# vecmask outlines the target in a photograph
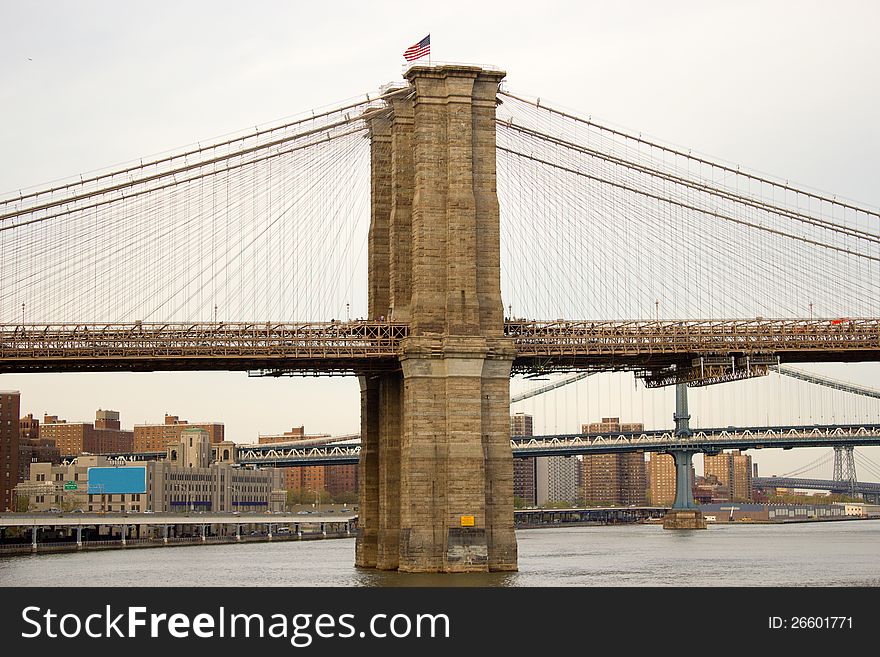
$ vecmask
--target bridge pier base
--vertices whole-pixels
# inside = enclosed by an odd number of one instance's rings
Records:
[[[676,472],[676,496],[671,510],[663,518],[663,529],[706,529],[707,525],[706,521],[694,500],[692,492],[692,482],[691,477],[693,452],[688,450],[675,450],[670,453],[675,460]]]

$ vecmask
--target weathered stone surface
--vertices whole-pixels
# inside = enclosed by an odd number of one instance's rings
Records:
[[[359,379],[361,391],[361,444],[359,482],[359,502],[358,527],[356,535],[356,553],[355,562],[357,566],[368,567],[375,567],[377,562],[378,521],[379,511],[379,383],[377,377],[360,376]]]
[[[410,323],[410,337],[404,340],[401,373],[376,376],[377,391],[367,386],[363,412],[379,414],[361,423],[378,436],[377,454],[362,452],[362,466],[376,461],[374,473],[362,477],[361,499],[369,504],[375,494],[378,510],[360,518],[364,534],[358,543],[358,563],[367,564],[372,531],[377,539],[375,566],[412,572],[478,572],[516,569],[517,551],[513,525],[513,472],[509,438],[509,378],[514,352],[511,342],[503,337],[503,306],[500,293],[500,224],[495,179],[495,93],[504,73],[459,66],[414,67],[405,75],[411,86],[390,100],[388,123],[373,122],[373,178],[374,199],[370,240],[370,312],[378,315],[386,294],[392,318]]]
[[[399,557],[400,503],[400,451],[402,399],[402,376],[396,372],[382,375],[379,379],[379,488],[377,568],[387,570],[398,569]]]
[[[392,180],[391,179],[391,126],[388,118],[378,117],[370,120],[371,153],[371,221],[368,236],[368,313],[370,318],[374,319],[386,314],[389,306],[390,292],[390,283],[388,275],[390,253],[389,248]]]

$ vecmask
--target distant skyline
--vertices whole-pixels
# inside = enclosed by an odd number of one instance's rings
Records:
[[[441,7],[399,2],[337,2],[332,6],[261,2],[156,2],[146,5],[88,1],[65,4],[6,4],[0,7],[0,21],[8,28],[0,45],[0,102],[0,195],[173,149],[378,90],[385,83],[401,80],[405,49],[430,32],[433,63],[455,60],[505,68],[509,88],[667,142],[873,207],[880,206],[877,157],[880,147],[880,88],[873,83],[880,54],[880,7],[874,3],[799,2],[795,12],[788,3],[741,2],[737,4],[556,2],[537,7],[503,3],[447,2]],[[92,421],[97,407],[119,410],[124,425],[161,421],[165,412],[188,419],[225,422],[229,438],[241,443],[304,424],[307,432],[351,433],[359,428],[359,388],[356,378],[250,378],[240,373],[3,374],[0,388],[22,391],[22,414],[55,414],[73,421]],[[614,409],[618,380],[608,375],[606,386],[577,417],[568,409],[568,422],[599,421],[591,413],[610,412],[628,422],[629,401]],[[751,452],[762,472],[790,470],[815,458],[814,449],[781,453]],[[814,366],[820,371],[880,387],[880,365]],[[657,408],[651,414],[671,424],[672,408]],[[536,427],[554,424],[536,413]],[[880,461],[880,448],[865,453]]]

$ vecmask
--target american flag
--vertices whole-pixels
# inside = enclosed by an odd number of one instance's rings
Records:
[[[430,34],[429,34],[419,42],[409,47],[403,54],[404,58],[408,61],[413,61],[430,54]]]

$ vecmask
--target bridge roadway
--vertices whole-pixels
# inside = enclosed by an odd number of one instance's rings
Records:
[[[689,438],[679,438],[673,430],[663,430],[636,432],[569,434],[527,437],[515,436],[510,440],[514,458],[544,456],[566,456],[620,452],[661,452],[683,448],[694,452],[717,453],[724,449],[741,449],[823,447],[839,445],[880,445],[880,424],[860,425],[817,425],[711,428],[693,430]],[[238,445],[236,452],[236,462],[245,465],[268,465],[280,467],[303,465],[349,464],[359,462],[360,444],[353,441],[347,444],[297,446],[296,443],[278,444]]]
[[[337,321],[316,323],[220,323],[0,324],[0,372],[215,370],[271,370],[308,373],[326,372],[355,373],[398,368],[409,329],[407,324],[375,321]],[[506,320],[504,334],[513,339],[517,353],[513,371],[622,370],[669,372],[672,365],[696,368],[708,375],[714,366],[745,372],[781,362],[880,361],[880,318],[837,319],[756,319],[748,320],[634,321],[544,321]]]

